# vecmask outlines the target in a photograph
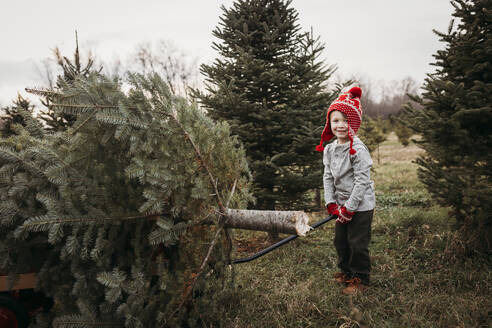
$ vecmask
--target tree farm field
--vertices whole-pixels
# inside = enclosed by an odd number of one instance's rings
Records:
[[[373,179],[376,186],[377,205],[373,222],[370,248],[372,263],[371,288],[364,293],[351,296],[341,295],[342,286],[333,280],[333,275],[337,270],[336,264],[337,258],[333,244],[334,222],[330,222],[284,246],[254,261],[235,265],[233,269],[236,286],[223,300],[223,308],[214,310],[221,319],[222,327],[410,327],[491,327],[492,278],[490,261],[483,257],[463,259],[455,257],[448,248],[453,239],[453,220],[447,216],[450,209],[437,206],[418,179],[416,163],[411,163],[421,151],[414,143],[404,148],[393,133],[380,147],[380,164],[377,163],[377,150],[373,153],[374,165]],[[242,258],[268,246],[266,233],[246,231],[232,232],[237,245],[232,258]],[[311,213],[311,219],[313,223],[324,217],[325,213]]]

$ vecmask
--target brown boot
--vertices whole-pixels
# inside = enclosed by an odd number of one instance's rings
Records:
[[[349,280],[350,279],[349,276],[342,272],[336,272],[334,275],[334,279],[339,283],[347,283]]]
[[[355,277],[347,281],[348,285],[347,287],[342,290],[342,293],[346,295],[352,295],[366,291],[369,287],[369,286],[362,284],[360,278]]]

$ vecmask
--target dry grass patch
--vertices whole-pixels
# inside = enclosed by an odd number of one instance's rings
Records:
[[[401,162],[409,162],[415,159],[420,155],[423,154],[423,150],[419,148],[416,144],[412,142],[407,146],[405,147],[400,144],[396,135],[393,131],[388,136],[387,140],[380,145],[379,152],[379,156],[377,149],[372,156],[375,163],[378,164],[378,157],[379,159],[379,164]]]

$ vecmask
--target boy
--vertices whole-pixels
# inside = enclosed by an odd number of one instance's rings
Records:
[[[330,106],[327,113],[327,118],[320,142],[316,149],[323,152],[324,173],[323,178],[325,202],[328,213],[338,215],[335,225],[335,236],[334,243],[338,256],[338,266],[342,272],[335,273],[335,280],[348,286],[341,293],[348,294],[354,294],[367,289],[370,282],[370,258],[368,248],[371,235],[371,226],[375,204],[374,184],[370,179],[370,172],[372,165],[372,161],[369,151],[363,143],[356,135],[361,123],[362,113],[360,102],[362,92],[359,87],[353,87],[347,92],[340,95]],[[323,141],[330,141],[333,137],[337,137],[335,141],[329,144],[323,150]]]

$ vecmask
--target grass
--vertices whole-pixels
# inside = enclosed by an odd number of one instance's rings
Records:
[[[332,280],[332,275],[336,270],[336,255],[333,245],[333,223],[329,223],[312,232],[306,237],[300,238],[252,262],[239,264],[234,267],[237,288],[225,299],[219,312],[221,327],[344,327],[491,327],[491,290],[492,280],[490,259],[478,258],[449,260],[447,247],[454,235],[453,220],[448,217],[448,209],[436,206],[417,178],[415,164],[411,162],[420,152],[414,144],[403,148],[392,134],[380,148],[380,163],[375,165],[374,177],[377,193],[377,206],[374,219],[370,248],[372,263],[372,286],[366,293],[353,296],[342,296],[341,291],[342,287]],[[244,257],[269,245],[265,233],[242,231],[233,234],[238,246],[233,258]],[[312,213],[313,222],[323,217],[325,213]]]

